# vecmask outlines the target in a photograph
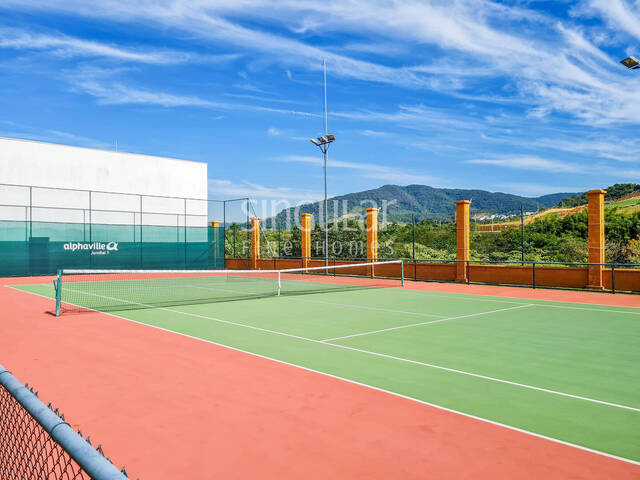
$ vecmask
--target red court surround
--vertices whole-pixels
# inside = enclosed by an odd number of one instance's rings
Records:
[[[60,407],[73,427],[90,434],[94,444],[100,443],[119,468],[124,463],[131,477],[143,480],[237,478],[378,479],[640,479],[640,466],[570,447],[330,377],[98,313],[65,316],[57,318],[44,312],[52,309],[52,301],[7,288],[1,285],[44,281],[40,279],[0,279],[0,362],[22,381],[38,387],[42,399]],[[409,282],[413,289],[630,306],[640,306],[640,297],[576,292]]]

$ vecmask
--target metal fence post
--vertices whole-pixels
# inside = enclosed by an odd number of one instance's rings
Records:
[[[611,267],[611,282],[612,294],[614,294],[616,293],[615,286],[615,264],[612,264]]]
[[[536,287],[536,264],[535,260],[532,264],[532,288],[535,289]]]
[[[525,229],[524,220],[524,212],[523,205],[521,205],[521,261],[521,265],[524,266],[525,252],[525,232],[524,227]]]
[[[412,213],[412,253],[413,259],[415,262],[416,257],[415,250],[415,217]]]
[[[89,191],[89,240],[91,243],[92,239],[92,191]]]
[[[29,239],[33,236],[32,233],[32,207],[33,209],[32,202],[32,191],[33,187],[31,185],[29,188]]]
[[[143,268],[143,199],[142,195],[139,196],[140,204],[140,236],[139,234],[140,248],[139,247],[140,254],[139,256],[140,260],[140,268]]]
[[[466,269],[467,283],[469,286],[470,282],[470,261],[468,260],[466,260]]]

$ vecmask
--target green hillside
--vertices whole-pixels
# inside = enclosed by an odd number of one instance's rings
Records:
[[[615,184],[606,188],[605,201],[611,201],[616,200],[622,197],[636,192],[640,192],[640,184],[626,183],[624,184]],[[571,207],[583,205],[587,203],[587,196],[585,192],[580,194],[574,195],[563,199],[555,206],[562,207]]]
[[[423,185],[412,185],[406,186],[386,185],[379,188],[335,197],[329,199],[329,214],[332,219],[335,205],[337,208],[337,217],[351,215],[355,216],[362,215],[367,207],[375,206],[384,208],[387,204],[388,221],[403,223],[411,221],[413,214],[417,220],[453,218],[456,200],[472,200],[471,210],[475,212],[508,214],[519,212],[521,207],[528,211],[534,211],[540,208],[549,208],[574,193],[559,193],[532,198],[503,193],[495,193],[482,190],[435,188]],[[276,225],[285,226],[288,218],[293,219],[296,212],[291,208],[279,213],[276,217]],[[303,205],[298,209],[298,213],[312,213],[318,219],[321,202]]]

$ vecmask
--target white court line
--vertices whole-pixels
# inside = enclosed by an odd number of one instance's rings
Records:
[[[640,408],[633,407],[615,403],[543,388],[474,373],[461,370],[395,356],[334,343],[309,338],[287,333],[264,328],[221,319],[214,317],[176,310],[171,308],[154,306],[86,292],[78,291],[67,288],[68,291],[94,296],[107,299],[120,301],[125,303],[162,310],[187,316],[215,321],[221,323],[292,338],[318,344],[330,346],[341,349],[348,350],[397,361],[426,367],[486,380],[509,385],[575,399],[597,404],[639,412]]]
[[[574,307],[561,305],[539,304],[535,304],[542,306],[550,308],[555,308],[577,310],[584,310],[593,312],[597,312],[616,313],[625,314],[640,315],[640,311],[636,312],[632,311],[618,310],[600,309],[594,308],[578,307]],[[636,307],[619,307],[622,308],[638,308]]]
[[[617,310],[583,307],[576,307],[565,305],[553,305],[549,303],[527,303],[512,301],[496,300],[483,296],[472,294],[457,293],[453,292],[449,295],[435,294],[431,294],[431,292],[417,290],[394,288],[394,290],[400,291],[406,294],[424,297],[433,297],[480,302],[504,303],[525,306],[533,305],[551,308],[578,310],[597,312],[630,314],[635,315],[640,315],[640,311]],[[365,309],[385,311],[392,313],[398,313],[414,315],[426,316],[445,317],[442,315],[438,315],[413,312],[409,312],[354,305],[320,301],[316,300],[301,299],[296,297],[286,297],[286,298],[305,302],[322,303],[333,305]],[[212,288],[215,290],[227,291],[237,293],[247,293],[232,290]],[[557,302],[552,300],[537,300],[540,302]],[[600,304],[591,304],[594,306],[611,306]],[[197,288],[211,289],[208,287],[204,287],[198,286]],[[621,306],[620,308],[637,308]],[[512,297],[501,297],[504,298],[518,298]],[[483,298],[473,298],[477,296]]]
[[[431,314],[419,312],[404,311],[392,309],[388,309],[379,307],[374,307],[358,305],[330,302],[319,300],[304,299],[297,297],[290,297],[285,294],[281,297],[290,300],[299,301],[309,303],[314,303],[330,305],[343,307],[377,311],[400,314],[427,317],[444,318],[447,316],[443,315]],[[263,294],[250,293],[227,289],[212,287],[207,287],[192,285],[185,285],[188,287],[210,290],[223,291],[235,293],[240,293],[246,295],[251,295],[260,296]]]
[[[255,357],[260,358],[339,380],[352,384],[367,388],[445,411],[490,424],[562,445],[627,463],[640,466],[640,462],[630,459],[558,439],[503,423],[495,421],[432,403],[410,396],[395,392],[347,378],[295,364],[273,357],[252,352],[199,337],[142,322],[108,312],[104,312],[72,304],[77,307],[122,320],[148,328],[156,329],[161,331],[235,351]],[[7,287],[23,293],[34,295],[50,300],[51,297],[6,285]]]
[[[332,342],[332,341],[355,337],[371,335],[386,332],[402,329],[438,323],[447,321],[460,319],[495,313],[517,309],[533,306],[535,304],[525,304],[518,306],[484,312],[475,313],[466,315],[443,318],[436,320],[423,322],[412,324],[393,327],[343,336],[320,340],[323,342]]]
[[[407,315],[411,315],[429,317],[444,318],[444,315],[431,314],[419,312],[404,311],[392,309],[388,309],[379,307],[373,307],[358,305],[337,303],[333,302],[329,302],[318,300],[314,300],[304,299],[297,297],[287,297],[285,294],[284,298],[291,300],[295,300],[303,302],[324,304],[344,307],[368,310],[379,311],[391,313],[395,313]]]
[[[409,288],[407,289],[393,288],[395,289],[409,295],[428,297],[434,297],[482,302],[506,303],[513,304],[525,304],[520,302],[505,300],[500,300],[500,298],[509,298],[515,300],[542,302],[533,304],[553,308],[583,310],[598,312],[617,313],[640,315],[640,307],[618,306],[618,308],[623,308],[634,309],[638,311],[604,309],[587,307],[588,304],[594,307],[616,307],[615,305],[599,304],[589,304],[578,302],[565,302],[558,300],[528,299],[504,296],[498,297],[494,300],[490,295],[481,295],[470,293],[465,293],[451,292],[447,295]],[[572,303],[586,306],[583,307],[575,307],[567,305],[553,305],[550,303]]]
[[[515,300],[526,300],[515,297],[498,297],[494,300],[491,296],[468,293],[449,292],[445,295],[438,293],[408,288],[404,289],[397,287],[390,287],[405,294],[424,297],[432,297],[479,302],[483,302],[504,303],[520,305],[529,305],[521,302],[505,300],[499,300],[499,298],[509,298]],[[555,305],[550,303],[573,303],[553,300],[549,300],[527,299],[535,301],[534,305],[552,308],[576,310],[597,312],[631,314],[632,315],[640,315],[640,307],[619,306],[618,308],[636,309],[637,311],[604,309],[598,308],[581,307],[565,305]],[[591,305],[594,307],[612,307],[612,305],[600,304],[581,304],[584,305]],[[50,284],[21,284],[18,286],[29,285],[33,285],[50,286]],[[4,285],[9,288],[20,289],[10,285]],[[399,313],[405,313],[412,314],[412,312],[396,312]],[[227,290],[232,292],[241,293],[231,290]],[[201,289],[206,287],[197,287]],[[297,300],[303,301],[301,298]]]

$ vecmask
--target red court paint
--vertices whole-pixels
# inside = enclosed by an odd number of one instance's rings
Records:
[[[43,312],[52,308],[52,301],[0,286],[0,362],[21,380],[37,386],[42,399],[62,408],[74,428],[80,428],[103,446],[118,466],[125,464],[133,478],[149,479],[274,478],[352,478],[551,479],[640,479],[639,466],[570,447],[330,377],[98,313],[54,317]],[[1,283],[17,283],[14,278]]]

